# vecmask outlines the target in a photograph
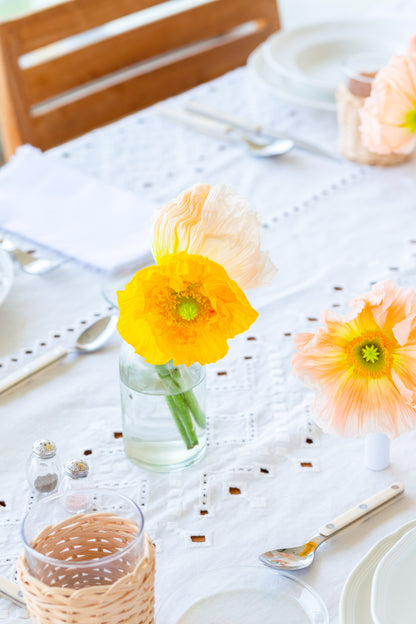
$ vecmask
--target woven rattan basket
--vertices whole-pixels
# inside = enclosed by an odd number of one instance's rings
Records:
[[[388,154],[378,154],[369,151],[363,144],[359,128],[360,124],[359,110],[363,106],[365,98],[353,95],[345,85],[339,85],[337,92],[338,136],[338,147],[340,152],[348,159],[352,161],[367,165],[388,166],[398,165],[409,160],[413,154],[400,154],[396,153]]]
[[[117,559],[117,570],[120,576],[114,583],[109,579],[95,575],[92,568],[93,581],[80,575],[74,570],[62,573],[62,568],[46,565],[40,579],[31,575],[25,554],[21,555],[17,562],[18,580],[32,621],[37,624],[152,624],[154,620],[154,583],[155,561],[154,548],[149,537],[144,535],[144,555],[138,563],[127,555]],[[39,551],[54,559],[78,561],[82,562],[96,560],[122,550],[137,535],[137,525],[132,521],[108,513],[80,514],[76,517],[76,526],[72,517],[41,532],[32,545]]]

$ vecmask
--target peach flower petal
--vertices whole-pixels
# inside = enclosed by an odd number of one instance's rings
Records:
[[[378,72],[373,82],[371,94],[365,101],[360,111],[361,124],[360,129],[364,145],[371,151],[379,154],[402,153],[410,153],[414,147],[414,132],[409,128],[405,124],[407,114],[416,109],[416,55],[393,56],[387,65]]]
[[[261,251],[260,244],[260,220],[257,214],[249,209],[247,200],[233,191],[228,185],[220,184],[211,188],[207,185],[197,185],[181,194],[177,199],[161,207],[156,213],[153,227],[152,240],[153,253],[157,261],[165,255],[182,251],[207,257],[223,266],[231,278],[244,290],[252,289],[271,282],[277,270],[270,259],[268,253]]]
[[[408,54],[411,55],[416,55],[416,35],[414,35],[410,40],[408,46]]]

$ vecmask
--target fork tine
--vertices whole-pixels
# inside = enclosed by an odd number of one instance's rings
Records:
[[[37,257],[16,247],[12,241],[0,237],[0,247],[10,254],[19,264],[22,270],[33,275],[40,275],[56,268],[66,260],[62,260],[55,261]]]

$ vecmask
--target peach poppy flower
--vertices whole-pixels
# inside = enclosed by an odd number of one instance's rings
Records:
[[[181,252],[162,257],[157,265],[153,265],[138,271],[122,291],[117,291],[119,310],[118,330],[122,338],[128,343],[150,364],[162,365],[173,359],[174,367],[183,364],[189,366],[197,361],[202,365],[214,362],[225,356],[228,350],[227,340],[248,329],[259,315],[250,305],[243,291],[229,277],[223,267],[206,257]]]
[[[361,436],[373,432],[383,432],[393,438],[403,432],[416,427],[416,293],[410,289],[399,288],[392,280],[376,284],[370,292],[350,304],[357,310],[350,315],[338,316],[329,309],[323,316],[324,327],[314,333],[300,334],[295,338],[297,351],[292,360],[294,374],[316,391],[313,409],[315,421],[327,432],[353,437]]]
[[[361,123],[360,128],[363,143],[369,151],[380,154],[402,153],[407,154],[413,150],[414,146],[416,126],[416,54],[411,54],[392,57],[387,65],[378,72],[373,82],[370,96],[366,98],[363,106],[360,110]],[[409,50],[413,50],[416,44],[412,40]]]
[[[408,54],[411,55],[416,55],[416,35],[414,35],[410,40],[408,46]]]
[[[199,184],[181,193],[176,199],[161,207],[155,215],[152,236],[152,250],[157,263],[165,255],[182,251],[207,257],[223,266],[231,279],[236,281],[240,288],[246,290],[270,283],[277,272],[268,255],[260,249],[260,217],[248,208],[248,201],[236,193],[228,185],[220,184],[212,188],[206,184]]]

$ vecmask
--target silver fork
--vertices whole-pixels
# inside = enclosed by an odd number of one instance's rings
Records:
[[[54,261],[49,259],[36,257],[29,253],[22,250],[15,245],[11,240],[2,238],[0,236],[0,247],[9,253],[19,264],[23,271],[33,275],[39,275],[45,273],[58,267],[65,260]]]

